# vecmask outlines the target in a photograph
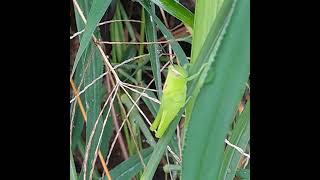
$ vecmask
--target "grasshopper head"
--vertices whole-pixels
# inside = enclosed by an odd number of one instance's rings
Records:
[[[188,76],[188,75],[185,69],[182,67],[178,65],[170,65],[169,67],[169,71],[172,71],[175,76],[181,76],[185,78],[189,77]]]

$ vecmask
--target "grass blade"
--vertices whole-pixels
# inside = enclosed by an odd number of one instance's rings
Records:
[[[88,140],[94,124],[97,118],[100,111],[100,107],[102,100],[102,95],[101,91],[102,87],[102,79],[99,79],[98,81],[91,86],[85,91],[86,103],[87,119],[86,140]],[[92,43],[91,43],[88,50],[90,51],[88,58],[91,59],[91,63],[89,64],[88,73],[86,74],[85,81],[84,80],[85,86],[86,86],[96,79],[99,75],[103,73],[103,64],[102,59],[94,44]]]
[[[128,111],[131,109],[132,106],[133,108],[129,116],[133,121],[133,122],[137,123],[140,128],[140,129],[147,140],[147,143],[151,145],[151,146],[155,146],[156,143],[148,127],[144,122],[139,113],[139,112],[136,107],[133,107],[135,105],[130,101],[129,97],[125,94],[124,93],[121,97],[121,100],[125,105]]]
[[[122,22],[117,22],[115,23],[111,23],[110,26],[110,37],[111,41],[120,42],[125,42],[124,33]],[[120,63],[122,61],[122,57],[124,52],[126,48],[126,45],[124,44],[113,44],[112,47],[112,62],[116,62]],[[119,3],[116,3],[116,8],[113,20],[116,20],[121,19],[120,9],[119,7]]]
[[[148,127],[144,122],[135,106],[130,115],[130,119],[133,119],[139,126],[141,130],[146,138],[148,143],[152,146],[154,147],[156,143],[153,138]],[[155,117],[159,108],[159,104],[158,104],[154,102],[149,99],[142,96],[142,97],[147,105],[149,109],[153,115]],[[179,151],[176,137],[174,136],[171,140],[169,144],[175,154],[179,154]],[[125,104],[127,109],[130,110],[133,105],[132,103],[126,95],[125,94],[120,98],[122,98],[122,102]],[[151,97],[155,98],[154,92],[148,91],[144,92],[149,95]]]
[[[162,158],[162,156],[165,152],[167,146],[175,133],[176,128],[179,122],[183,112],[183,108],[182,108],[163,135],[159,140],[155,146],[152,154],[149,161],[148,160],[147,166],[141,178],[141,180],[150,180],[152,179],[157,168]]]
[[[224,38],[217,53],[217,58],[212,66],[209,70],[207,80],[203,86],[196,101],[194,107],[186,134],[183,152],[182,173],[182,178],[185,180],[204,179],[218,179],[219,170],[221,165],[225,144],[224,141],[233,119],[238,105],[241,99],[245,89],[249,74],[250,46],[250,0],[242,0],[235,3],[234,13]]]
[[[164,172],[169,173],[171,171],[181,171],[181,166],[179,165],[168,164],[163,167]]]
[[[143,167],[141,163],[138,155],[137,154],[130,157],[125,161],[118,165],[110,171],[110,174],[113,180],[126,180],[130,179],[143,169]],[[144,160],[144,162],[147,162],[149,159],[151,155],[153,148],[149,147],[140,151],[141,154]],[[107,180],[106,176],[104,179]]]
[[[110,144],[109,142],[112,135],[113,129],[113,125],[114,127],[113,122],[111,116],[107,117],[109,118],[107,122],[106,121],[106,126],[104,130],[104,133],[103,134],[101,143],[100,148],[102,155],[106,156],[109,152],[109,144]],[[106,117],[107,112],[104,112],[102,116],[102,119],[105,119]],[[108,109],[108,106],[105,108]]]
[[[162,85],[161,81],[160,64],[158,50],[158,45],[156,44],[149,44],[148,47],[148,51],[150,55],[150,59],[152,70],[153,76],[155,80],[155,85],[157,90],[157,94],[160,99],[162,96]],[[145,27],[146,31],[145,32],[147,41],[152,42],[158,41],[157,40],[156,27],[152,17],[151,14],[153,14],[155,12],[155,8],[153,3],[148,3],[148,0],[142,0],[146,5],[150,11],[145,13]]]
[[[172,34],[161,21],[151,10],[148,6],[148,3],[143,0],[138,0],[138,1],[152,17],[152,19],[157,25],[160,30],[163,34],[164,36],[167,40],[171,40],[175,38],[173,36]],[[182,49],[178,42],[174,41],[171,42],[171,44],[172,48],[180,62],[181,65],[183,66],[187,64],[188,64],[188,62],[187,57],[185,53]]]
[[[238,171],[237,170],[236,175],[237,177],[242,179],[243,180],[250,180],[250,169],[242,169]]]
[[[185,24],[192,28],[193,28],[194,17],[193,13],[181,4],[179,2],[172,0],[150,0],[154,3],[166,11],[173,16],[180,20]]]
[[[80,136],[83,128],[84,120],[82,115],[80,111],[78,103],[77,103],[75,111],[73,128],[72,135],[72,148],[70,149],[74,150],[79,142]],[[78,67],[75,73],[74,81],[78,89],[80,84],[80,83],[85,73],[85,56],[84,56],[80,58],[78,65]],[[81,19],[80,15],[79,14],[76,9],[74,10],[75,16],[77,29],[79,30],[84,29],[85,25]],[[81,0],[78,3],[81,8],[84,9],[83,7],[85,6],[83,1]],[[80,99],[84,102],[85,102],[85,98],[84,94],[80,96]],[[79,38],[80,39],[81,39],[82,35],[80,33]]]
[[[78,180],[78,176],[76,171],[72,152],[70,149],[70,180]]]
[[[83,117],[80,111],[80,109],[78,104],[77,102],[75,113],[73,126],[72,137],[71,149],[74,150],[78,144],[81,137],[81,133],[83,129],[84,122]],[[84,98],[81,98],[81,100],[84,100]]]
[[[107,9],[111,2],[111,0],[93,0],[93,3],[88,16],[87,23],[86,27],[81,39],[80,44],[75,60],[72,71],[70,76],[70,80],[72,78],[74,73],[76,69],[80,59],[84,52],[87,48],[91,40],[91,38],[99,22]]]
[[[128,30],[129,36],[130,34],[131,41],[136,41],[136,39],[134,31],[132,25],[129,23],[131,22],[125,21],[126,26]],[[129,19],[121,2],[118,2],[121,14],[121,16],[122,16],[124,20],[128,20]]]
[[[79,150],[82,158],[83,156],[84,158],[85,150],[85,145],[86,147],[84,140],[81,139],[78,145]],[[94,169],[94,172],[93,177],[99,177],[99,173],[97,169]],[[80,177],[84,176],[83,175],[83,168],[81,171],[78,179],[84,179]]]
[[[250,137],[249,132],[250,134],[250,100],[246,103],[244,111],[241,113],[230,138],[230,142],[244,150],[247,145]],[[225,151],[225,155],[223,159],[223,163],[220,171],[220,175],[219,179],[232,180],[233,180],[236,174],[237,166],[240,160],[240,156],[239,152],[235,149],[227,145],[227,149]]]
[[[86,144],[88,144],[90,135],[91,135],[96,120],[99,121],[99,125],[97,129],[91,146],[89,152],[88,160],[86,165],[87,167],[87,171],[86,177],[89,177],[90,170],[92,167],[92,161],[94,157],[95,151],[95,149],[98,145],[98,140],[97,140],[101,131],[102,122],[102,118],[101,118],[97,120],[100,111],[100,107],[102,100],[101,92],[102,86],[102,79],[98,80],[98,81],[85,91],[86,103],[85,101],[87,114],[86,133]],[[90,43],[90,45],[88,49],[89,53],[89,58],[92,58],[91,64],[89,66],[88,72],[85,79],[85,86],[90,83],[103,72],[103,65],[101,56],[99,59],[100,54],[95,47],[94,43]]]
[[[142,99],[147,106],[149,110],[152,114],[154,118],[155,118],[160,107],[160,105],[143,96],[142,95]],[[149,97],[156,98],[155,94],[151,91],[145,91],[145,92]],[[143,87],[146,87],[145,83],[144,85],[143,83]]]

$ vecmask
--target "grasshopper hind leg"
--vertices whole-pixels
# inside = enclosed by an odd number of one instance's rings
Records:
[[[161,107],[160,108],[159,113],[157,115],[154,121],[150,127],[150,131],[151,130],[155,132],[156,130],[159,125],[162,118],[162,113],[163,111]]]
[[[165,132],[171,121],[167,121],[166,119],[168,116],[166,115],[168,115],[167,111],[164,111],[162,114],[161,120],[157,131],[155,135],[158,138],[162,137],[163,133]]]

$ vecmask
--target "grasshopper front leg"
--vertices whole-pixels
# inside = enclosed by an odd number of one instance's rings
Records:
[[[190,81],[198,77],[202,72],[204,68],[208,66],[208,63],[204,63],[206,64],[203,64],[198,72],[192,75],[187,78],[187,81]]]

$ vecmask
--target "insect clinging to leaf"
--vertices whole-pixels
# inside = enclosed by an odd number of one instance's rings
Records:
[[[188,76],[186,69],[178,65],[170,65],[168,69],[168,74],[164,86],[163,90],[163,94],[161,98],[161,104],[157,115],[155,119],[150,128],[151,130],[156,132],[155,136],[160,139],[168,127],[180,110],[186,104],[187,88],[187,82],[199,76],[203,68],[207,66],[207,63],[203,64],[199,71],[191,76]]]
[[[186,101],[187,83],[187,79],[188,75],[184,68],[180,66],[176,65],[170,65],[169,68],[167,77],[164,85],[162,98],[161,99],[161,103],[159,111],[155,119],[150,128],[152,131],[156,131],[155,137],[160,138],[168,127],[171,122],[180,110],[184,105]]]

